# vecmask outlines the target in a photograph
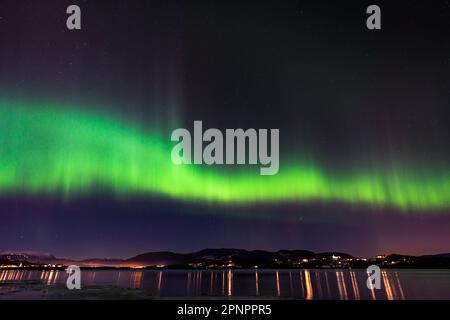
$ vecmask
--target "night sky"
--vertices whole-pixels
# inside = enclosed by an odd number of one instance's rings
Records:
[[[97,257],[126,258],[148,251],[166,250],[184,252],[217,247],[272,250],[297,249],[346,252],[367,257],[379,253],[430,254],[450,251],[450,1],[306,1],[179,1],[71,0],[21,1],[1,0],[0,15],[0,250],[48,252],[60,257],[79,258]],[[205,128],[280,128],[280,172],[275,176],[259,176],[259,165],[233,166],[174,166],[171,160],[171,132],[180,126],[192,130],[194,120],[202,120]],[[372,3],[382,7],[382,30],[369,31],[366,27],[366,7]],[[68,31],[66,8],[75,3],[82,9],[82,30]]]

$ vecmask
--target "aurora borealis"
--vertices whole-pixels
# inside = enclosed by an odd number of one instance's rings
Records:
[[[69,258],[113,257],[124,258],[149,251],[193,252],[200,249],[233,247],[254,250],[304,249],[319,252],[336,251],[365,256],[381,253],[422,254],[449,252],[450,240],[450,9],[445,1],[378,1],[382,14],[382,30],[368,30],[365,23],[367,4],[360,1],[266,0],[222,1],[141,0],[79,1],[57,0],[3,0],[0,6],[0,218],[0,250],[46,252]],[[279,172],[272,176],[260,176],[260,165],[173,165],[171,133],[179,127],[192,131],[193,121],[202,121],[204,128],[279,129]],[[67,6],[74,4],[81,6],[81,30],[66,29]]]
[[[162,195],[180,199],[211,202],[244,203],[295,201],[330,201],[414,210],[447,209],[450,205],[450,174],[448,168],[429,168],[434,175],[420,175],[416,172],[400,172],[401,163],[392,168],[378,168],[372,171],[352,172],[346,175],[326,173],[314,164],[304,165],[292,163],[284,166],[280,173],[273,177],[259,176],[252,172],[223,174],[217,166],[210,167],[176,166],[170,160],[171,143],[162,134],[141,131],[112,118],[48,106],[29,106],[3,103],[0,111],[2,144],[0,166],[0,184],[2,195],[9,192],[22,193],[60,193],[69,198],[79,195],[95,192],[96,187],[103,186],[121,196],[139,193]]]

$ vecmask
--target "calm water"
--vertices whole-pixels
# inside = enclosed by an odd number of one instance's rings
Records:
[[[162,271],[152,270],[100,270],[96,271],[82,270],[82,290],[68,290],[65,285],[67,274],[63,271],[44,271],[4,270],[0,271],[0,299],[51,299],[132,298],[209,298],[277,298],[300,299],[339,299],[346,300],[375,299],[379,300],[390,299],[450,299],[450,270],[382,270],[382,290],[369,290],[366,286],[367,274],[365,270],[298,270],[227,270],[223,271],[195,270],[166,270]]]

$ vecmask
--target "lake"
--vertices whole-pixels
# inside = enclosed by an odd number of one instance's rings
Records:
[[[262,270],[82,270],[81,290],[68,290],[65,284],[68,276],[65,271],[49,270],[0,270],[0,299],[159,299],[182,298],[203,299],[207,298],[246,299],[323,299],[348,300],[393,300],[416,299],[450,299],[450,270],[428,270],[394,269],[382,270],[381,289],[372,291],[366,287],[367,273],[362,269],[345,270],[323,269]]]

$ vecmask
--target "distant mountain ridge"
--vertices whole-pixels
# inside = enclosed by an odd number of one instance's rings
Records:
[[[274,261],[282,261],[294,259],[310,259],[316,257],[327,255],[331,256],[334,253],[316,253],[306,250],[279,250],[275,252],[260,250],[249,250],[230,248],[220,248],[214,249],[208,248],[202,250],[190,253],[177,253],[169,251],[149,252],[145,253],[126,259],[114,259],[94,258],[77,261],[69,259],[59,258],[49,254],[29,254],[9,252],[0,253],[0,260],[13,261],[22,261],[58,264],[59,263],[77,263],[82,266],[146,266],[169,265],[192,265],[201,264],[205,262],[217,262],[226,263],[232,260],[233,263],[244,264],[273,264]],[[347,257],[353,256],[343,253],[335,253]]]
[[[288,258],[296,259],[305,258],[310,258],[316,254],[306,250],[280,250],[276,252],[272,252],[261,250],[248,251],[243,249],[223,248],[217,249],[204,249],[196,252],[183,254],[170,252],[151,252],[139,255],[126,260],[128,262],[143,265],[167,265],[200,264],[203,262],[213,262],[215,261],[225,263],[231,259],[233,263],[246,264],[253,262],[254,264],[271,263],[277,259],[282,260]]]
[[[345,263],[352,261],[354,267],[361,267],[365,264],[379,263],[384,266],[407,267],[415,266],[426,268],[432,266],[440,268],[450,268],[450,253],[443,253],[434,255],[412,256],[396,254],[387,255],[380,259],[358,259],[349,254],[341,252],[325,252],[317,253],[307,250],[282,250],[274,251],[237,249],[233,248],[208,248],[199,251],[188,253],[177,253],[169,251],[148,252],[126,259],[113,259],[95,258],[78,261],[56,257],[52,254],[31,252],[0,252],[0,261],[15,262],[25,262],[56,265],[60,264],[65,265],[74,264],[85,267],[194,267],[215,267],[219,268],[232,266],[249,267],[257,266],[273,268],[279,266],[295,265],[300,263],[304,266],[313,268],[330,265],[341,260]],[[321,262],[319,266],[317,262]]]
[[[49,261],[54,260],[56,259],[54,255],[47,253],[42,253],[31,251],[18,252],[6,251],[2,251],[4,252],[0,252],[0,260],[13,261],[18,261],[39,262],[45,262]]]

